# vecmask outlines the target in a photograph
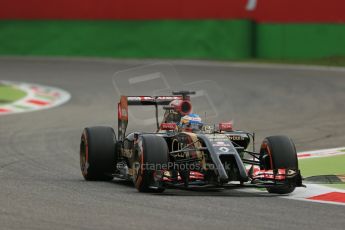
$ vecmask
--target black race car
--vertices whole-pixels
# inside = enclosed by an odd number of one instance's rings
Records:
[[[291,139],[285,136],[271,136],[264,139],[259,152],[255,152],[255,134],[243,131],[234,130],[231,123],[220,123],[217,127],[205,125],[197,129],[182,129],[179,125],[181,118],[191,112],[192,107],[190,97],[195,92],[179,91],[170,96],[122,96],[118,106],[118,132],[117,139],[113,128],[100,126],[85,128],[81,136],[80,151],[80,164],[83,177],[87,180],[100,180],[105,181],[112,180],[114,177],[132,181],[139,192],[163,192],[165,188],[174,187],[191,189],[198,188],[226,188],[252,186],[265,188],[271,193],[284,194],[291,193],[296,187],[303,186],[295,146]],[[157,131],[152,133],[142,132],[133,132],[126,135],[126,131],[128,123],[128,106],[154,106],[156,113]],[[158,109],[161,105],[165,111],[163,121],[159,123],[158,118]],[[252,150],[248,151],[250,143],[252,143]]]

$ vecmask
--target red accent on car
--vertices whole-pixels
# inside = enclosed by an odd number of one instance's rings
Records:
[[[285,180],[286,178],[286,170],[284,169],[278,169],[278,170],[277,174],[274,174],[273,170],[262,170],[254,171],[253,178],[254,179],[261,179],[278,180]]]
[[[192,107],[191,103],[189,101],[185,100],[181,101],[175,108],[176,112],[177,111],[183,116],[191,113]]]
[[[121,104],[119,102],[118,104],[118,119],[121,120],[122,118]]]
[[[222,131],[233,131],[233,124],[230,120],[230,122],[226,122],[222,123],[219,124],[219,130]]]
[[[175,130],[177,127],[178,126],[174,123],[162,123],[160,126],[161,130]]]
[[[190,171],[189,179],[190,181],[203,180],[205,179],[203,174],[197,171]],[[164,182],[170,182],[174,181],[172,179],[167,177],[163,177],[162,180]],[[181,182],[182,180],[182,179],[179,173],[178,174],[177,181]]]
[[[120,102],[119,104],[118,111],[120,111],[119,115],[121,115],[121,119],[119,120],[123,120],[128,121],[128,104],[127,97],[125,96],[121,96]]]
[[[192,171],[191,170],[189,179],[192,180],[204,180],[204,175],[201,173],[196,171]]]

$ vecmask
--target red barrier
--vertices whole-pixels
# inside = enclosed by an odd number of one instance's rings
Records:
[[[257,6],[254,17],[257,21],[262,22],[325,22],[329,22],[338,23],[345,22],[345,0],[257,0]]]
[[[192,19],[215,18],[244,18],[246,12],[243,7],[246,0],[235,1],[227,0],[48,0],[0,0],[2,3],[0,9],[0,18],[15,19]]]
[[[163,19],[251,19],[262,22],[345,22],[345,0],[239,0],[48,0],[0,0],[0,19],[117,19],[119,20]]]

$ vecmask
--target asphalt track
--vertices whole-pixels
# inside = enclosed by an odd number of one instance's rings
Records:
[[[283,199],[274,196],[243,192],[236,190],[190,192],[192,191],[169,190],[161,195],[139,194],[130,184],[116,181],[110,183],[100,182],[85,182],[80,175],[78,150],[80,134],[84,126],[95,125],[115,125],[115,109],[118,98],[112,83],[114,72],[153,62],[98,60],[91,60],[0,58],[0,78],[13,81],[31,82],[59,87],[70,92],[73,98],[66,104],[49,110],[21,114],[0,116],[0,229],[179,229],[345,229],[345,206],[341,206]],[[172,62],[184,80],[191,82],[203,79],[211,79],[219,84],[231,102],[234,110],[232,114],[236,126],[249,130],[255,130],[258,134],[258,139],[271,134],[286,134],[294,138],[298,150],[305,150],[344,146],[345,134],[345,73],[344,69],[301,68],[269,66],[180,61]]]

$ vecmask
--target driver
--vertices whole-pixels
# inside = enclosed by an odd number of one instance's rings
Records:
[[[181,118],[180,123],[178,123],[178,125],[181,131],[190,132],[197,132],[201,130],[203,126],[202,120],[198,114],[191,113],[191,114],[186,115]]]

